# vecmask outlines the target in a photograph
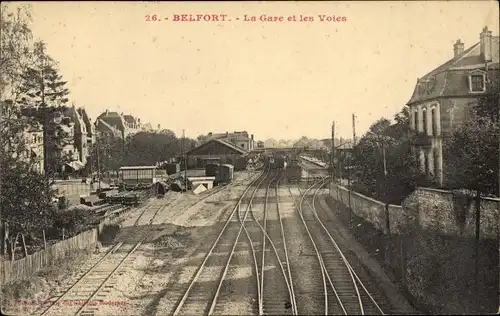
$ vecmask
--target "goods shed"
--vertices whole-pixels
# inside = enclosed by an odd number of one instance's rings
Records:
[[[227,141],[218,139],[213,139],[187,152],[187,156],[188,168],[192,169],[197,168],[204,168],[207,162],[211,163],[216,162],[220,164],[233,164],[240,158],[248,153],[248,151]]]
[[[142,184],[147,185],[152,185],[156,180],[156,166],[124,166],[119,169],[120,182],[126,186],[126,187],[130,186],[134,186]]]

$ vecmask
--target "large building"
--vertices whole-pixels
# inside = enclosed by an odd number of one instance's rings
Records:
[[[412,96],[408,103],[411,111],[411,128],[419,133],[416,149],[416,154],[420,162],[420,167],[430,177],[440,184],[443,184],[443,159],[447,159],[443,150],[443,139],[466,119],[470,109],[476,105],[479,98],[489,92],[488,85],[492,76],[498,76],[499,66],[499,37],[494,35],[485,27],[479,35],[479,42],[466,49],[465,44],[458,40],[453,46],[453,58],[430,72],[418,80]]]
[[[131,115],[123,115],[123,113],[119,114],[118,112],[114,112],[106,110],[106,111],[97,117],[97,120],[101,120],[107,123],[107,124],[120,131],[122,139],[125,140],[129,136],[131,136],[141,131],[142,129],[140,119],[136,118]]]
[[[84,108],[77,108],[73,105],[72,107],[67,109],[64,114],[66,117],[70,118],[73,124],[74,131],[73,136],[74,141],[73,144],[78,154],[78,160],[82,165],[86,164],[89,158],[92,144],[95,138],[95,131],[92,123],[86,112]]]
[[[235,131],[231,133],[227,132],[223,133],[211,133],[211,131],[208,135],[208,140],[217,139],[232,143],[236,146],[241,148],[247,151],[253,150],[255,147],[254,134],[249,135],[247,131]]]
[[[187,152],[187,162],[188,168],[203,168],[206,162],[216,162],[222,164],[234,164],[238,158],[248,153],[248,151],[234,144],[222,139],[212,139],[193,149]]]

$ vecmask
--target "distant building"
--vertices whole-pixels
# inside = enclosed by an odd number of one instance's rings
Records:
[[[121,131],[116,128],[116,127],[112,126],[102,119],[97,119],[95,123],[95,128],[96,132],[99,136],[100,137],[109,139],[114,140],[119,140],[117,139],[123,140],[123,136]]]
[[[234,165],[238,158],[247,154],[248,151],[239,146],[236,145],[223,139],[212,139],[187,152],[187,160],[188,168],[203,168],[207,161],[220,163],[221,164],[232,164]]]
[[[411,128],[419,132],[418,141],[415,150],[421,168],[429,177],[433,178],[440,184],[444,183],[443,175],[443,159],[445,159],[443,152],[443,139],[449,135],[453,130],[466,120],[470,109],[477,104],[478,98],[488,93],[489,78],[499,74],[499,37],[494,35],[485,27],[479,35],[479,42],[464,50],[464,44],[459,40],[453,45],[454,57],[442,65],[433,70],[418,80],[411,98],[407,104],[411,111]]]
[[[89,150],[90,150],[92,146],[96,141],[96,132],[94,123],[92,121],[84,108],[78,108],[77,110],[80,115],[81,116],[86,127],[87,135],[87,146]]]
[[[252,150],[255,148],[254,134],[249,135],[247,131],[235,131],[231,133],[227,132],[223,133],[212,133],[210,132],[207,136],[208,140],[217,139],[223,140],[231,143],[247,151]]]
[[[86,164],[90,154],[90,150],[92,145],[92,125],[84,109],[82,108],[77,109],[74,105],[65,111],[64,115],[72,120],[74,128],[74,135],[73,133],[74,145],[78,154],[78,161],[80,161],[82,165]]]
[[[31,161],[33,170],[41,174],[44,173],[44,148],[43,130],[41,124],[33,124],[28,126],[17,136],[21,136],[17,140],[21,143],[13,143],[12,140],[3,140],[1,144],[4,144],[3,152],[14,157],[18,156],[21,160],[26,162]],[[4,121],[3,127],[8,128],[11,126],[9,120],[13,123],[18,123],[19,118],[12,109],[13,105],[12,102],[8,102],[0,101],[0,112],[1,120]],[[17,146],[21,144],[24,145],[23,152],[18,151],[22,148]]]
[[[24,132],[23,136],[25,144],[25,153],[22,157],[27,161],[31,161],[33,164],[33,170],[41,174],[45,173],[44,172],[44,153],[43,130],[41,124],[37,124],[28,127]]]
[[[262,141],[258,141],[257,144],[257,148],[264,148],[265,146],[264,142]]]
[[[141,131],[141,124],[140,119],[136,118],[131,115],[123,115],[123,113],[119,114],[118,112],[114,112],[106,110],[106,111],[97,117],[97,121],[100,119],[121,132],[123,141],[129,136],[131,136]]]

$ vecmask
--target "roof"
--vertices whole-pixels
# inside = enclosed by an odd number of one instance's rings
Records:
[[[214,139],[214,141],[218,142],[235,150],[238,151],[242,154],[248,153],[246,152],[248,151],[244,149],[240,147],[239,147],[228,141],[219,139]]]
[[[116,112],[111,112],[107,111],[98,116],[97,119],[101,119],[107,122],[108,124],[121,130],[125,130],[125,122],[122,116]]]
[[[158,167],[154,166],[126,166],[122,167],[118,170],[136,170],[151,169],[155,169]]]
[[[117,137],[121,138],[122,136],[121,132],[116,128],[110,125],[105,121],[101,119],[97,119],[97,123],[100,124],[105,127],[113,133],[115,137]]]
[[[212,143],[217,143],[221,145],[229,148],[241,154],[246,154],[247,152],[246,150],[235,145],[227,141],[219,139],[212,139],[191,150],[187,152],[187,154],[192,153],[192,152],[197,150]]]
[[[434,99],[439,97],[456,96],[477,96],[477,94],[471,94],[469,90],[467,77],[474,71],[482,71],[486,70],[484,58],[481,54],[480,49],[480,43],[476,43],[460,54],[441,65],[417,80],[412,96],[408,102],[408,105],[422,102]],[[492,36],[491,40],[492,52],[492,60],[488,65],[488,69],[498,69],[499,65],[499,50],[500,40],[498,36]]]
[[[136,118],[131,115],[124,115],[123,117],[126,122],[130,124],[136,124],[138,123]]]

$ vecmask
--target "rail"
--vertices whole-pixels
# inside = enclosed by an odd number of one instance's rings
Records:
[[[189,285],[174,311],[173,315],[178,315],[180,312],[186,301],[189,296],[190,292],[194,285],[197,281],[201,274],[208,260],[209,259],[222,236],[225,233],[226,229],[239,208],[242,200],[251,187],[261,177],[258,177],[249,184],[240,197],[221,230],[209,251],[207,253],[204,259],[190,283]],[[235,246],[238,241],[243,226],[242,224],[239,231],[228,260],[225,266],[224,271],[226,273],[232,256],[234,252]],[[212,302],[209,313],[213,312],[221,285],[223,278],[221,278],[219,285],[214,296],[214,300]]]

